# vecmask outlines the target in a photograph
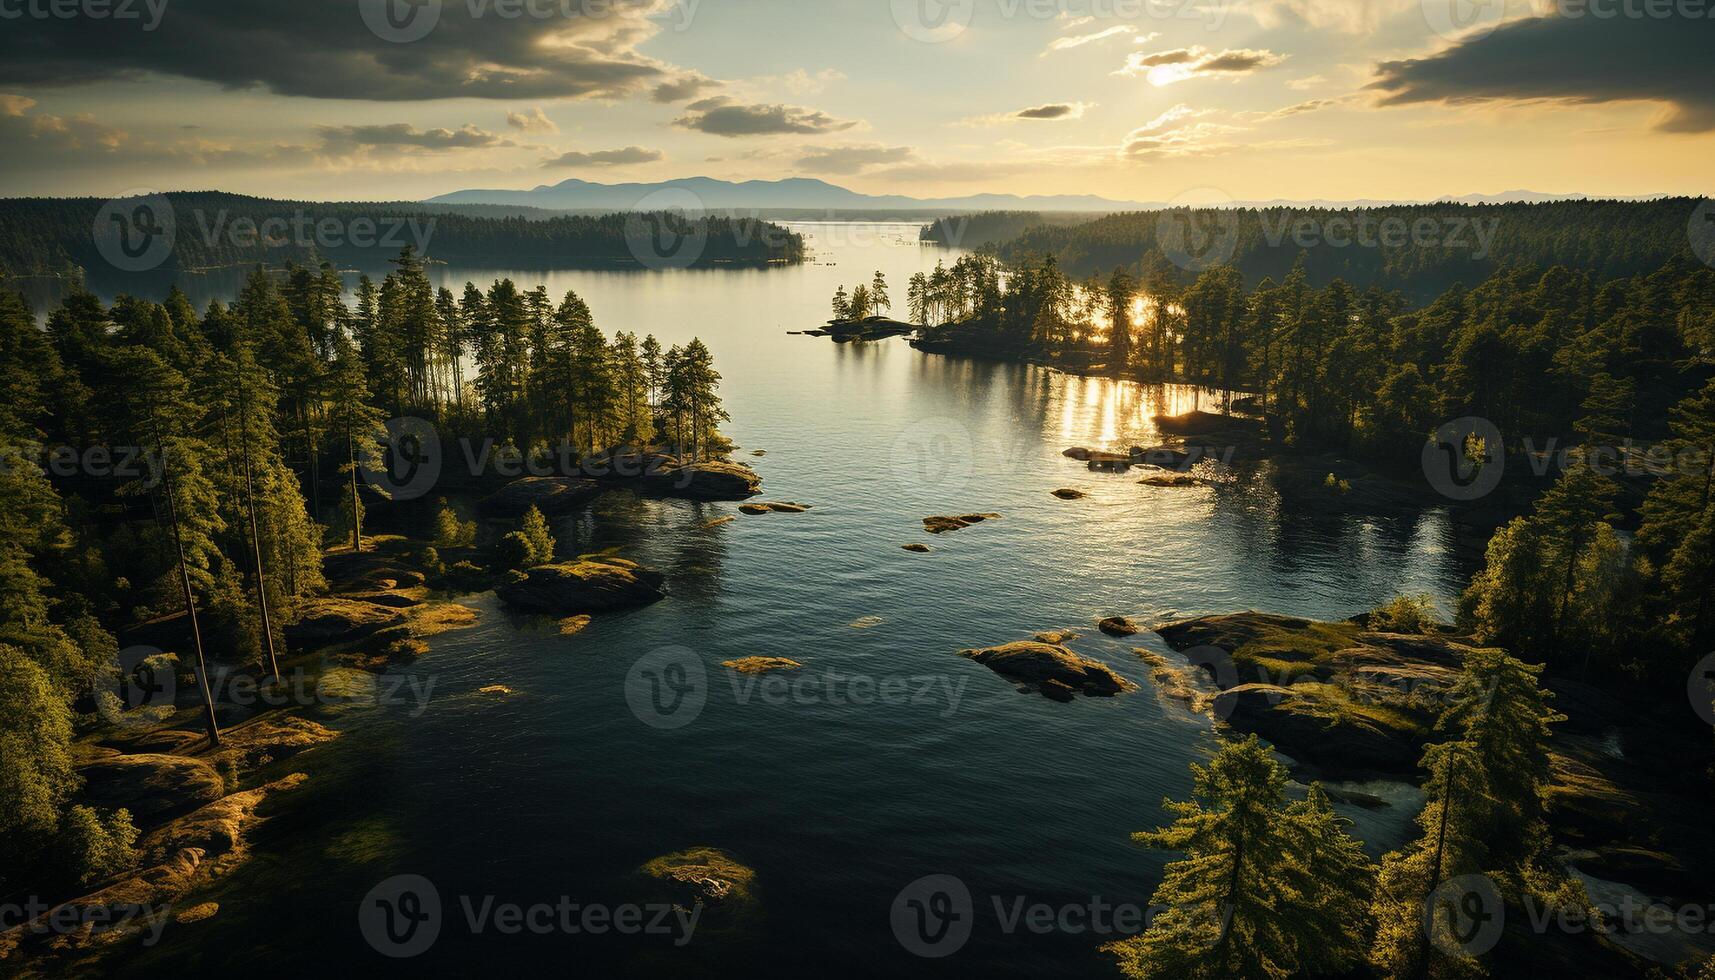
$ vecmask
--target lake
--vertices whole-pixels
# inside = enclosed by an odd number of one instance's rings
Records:
[[[503,968],[594,975],[1015,973],[1039,977],[1116,977],[1079,908],[1147,903],[1167,856],[1137,849],[1128,835],[1163,822],[1162,797],[1183,798],[1215,742],[1209,721],[1157,696],[1133,647],[1166,648],[1151,634],[1116,640],[1094,630],[1096,618],[1124,613],[1146,620],[1252,608],[1329,619],[1355,614],[1399,592],[1427,592],[1448,604],[1471,569],[1442,510],[1387,517],[1299,512],[1253,472],[1217,488],[1155,488],[1063,458],[1064,447],[1155,445],[1151,414],[1189,409],[1189,390],[1066,376],[1043,368],[925,356],[898,340],[850,346],[786,334],[826,320],[831,292],[885,272],[901,307],[908,277],[958,254],[918,245],[915,225],[802,225],[819,256],[816,264],[760,270],[543,273],[431,266],[431,278],[454,289],[504,276],[585,297],[603,329],[654,333],[665,344],[701,337],[714,352],[738,454],[764,477],[764,498],[812,504],[809,513],[749,516],[711,527],[737,507],[610,494],[554,527],[564,555],[610,548],[667,574],[669,598],[642,610],[603,618],[574,638],[477,595],[481,626],[431,639],[431,653],[398,671],[431,692],[426,701],[338,712],[346,738],[293,761],[313,779],[255,835],[253,863],[211,889],[221,913],[114,967],[117,975],[338,971],[472,973]],[[634,871],[654,856],[702,845],[722,848],[755,871],[756,914],[709,926],[680,948],[664,937],[473,933],[465,915],[509,904],[622,904],[647,898]],[[1135,694],[1063,704],[1026,694],[956,653],[1061,626],[1084,634],[1070,645],[1142,685]],[[441,904],[438,939],[418,959],[384,959],[359,929],[359,907],[381,881],[408,873],[431,881]],[[970,894],[969,939],[946,959],[921,958],[901,946],[892,923],[902,889],[927,875],[953,875]],[[1377,786],[1396,806],[1350,813],[1373,851],[1400,842],[1412,815],[1411,793]],[[720,661],[745,656],[791,657],[805,665],[787,689],[728,672]],[[923,516],[994,510],[1004,518],[945,535],[925,535]],[[1039,933],[1014,912],[1041,903],[1066,927]],[[234,288],[236,276],[187,284],[199,305]],[[673,711],[650,683],[672,679]],[[1060,486],[1089,492],[1076,502],[1050,496]],[[493,683],[513,689],[509,698],[477,693]]]

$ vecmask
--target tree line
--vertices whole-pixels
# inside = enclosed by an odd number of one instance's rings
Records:
[[[333,266],[252,272],[236,300],[197,311],[177,288],[161,303],[122,295],[109,306],[75,288],[42,327],[20,294],[0,295],[0,531],[0,896],[25,883],[60,891],[127,866],[136,834],[128,814],[78,805],[71,744],[96,716],[123,709],[115,632],[142,622],[184,615],[186,647],[142,666],[168,672],[191,669],[211,741],[220,734],[206,680],[214,660],[274,678],[285,647],[283,632],[303,601],[326,590],[322,557],[330,546],[364,550],[364,498],[378,500],[358,471],[386,460],[388,418],[407,413],[430,418],[444,435],[493,439],[504,447],[559,458],[653,450],[696,460],[725,450],[719,373],[700,339],[665,348],[652,336],[601,333],[585,301],[570,291],[555,305],[542,286],[525,292],[507,278],[458,296],[432,288],[419,258],[407,248],[381,283],[362,279],[350,304]]]
[[[676,213],[619,213],[559,216],[549,212],[497,214],[482,206],[426,205],[409,202],[307,202],[264,199],[218,192],[170,192],[158,196],[170,204],[173,247],[156,271],[166,273],[256,264],[317,266],[323,261],[370,267],[382,264],[408,243],[442,261],[481,263],[500,261],[526,268],[575,267],[633,267],[641,261],[634,250],[654,234],[695,236],[701,248],[692,265],[760,265],[803,261],[803,236],[754,217],[692,216]],[[92,276],[110,267],[91,232],[106,200],[91,198],[15,198],[0,201],[0,276],[66,274],[81,269]]]

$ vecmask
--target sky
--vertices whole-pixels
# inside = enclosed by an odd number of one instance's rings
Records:
[[[1605,196],[1710,193],[1715,143],[1715,88],[1708,83],[1715,0],[396,0],[0,0],[0,195],[121,195],[131,191],[211,189],[310,200],[405,200],[474,187],[524,189],[572,178],[611,183],[701,175],[734,180],[815,177],[868,193],[950,196],[982,192],[1093,194],[1130,201],[1419,199],[1514,190]]]

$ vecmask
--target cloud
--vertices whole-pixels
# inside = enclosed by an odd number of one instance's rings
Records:
[[[1715,88],[1691,81],[1707,74],[1713,19],[1598,18],[1590,16],[1525,19],[1505,24],[1486,36],[1469,39],[1428,57],[1379,63],[1371,88],[1381,92],[1383,105],[1546,100],[1586,104],[1625,101],[1655,101],[1673,107],[1658,127],[1669,132],[1715,132]]]
[[[527,133],[559,133],[559,128],[545,113],[541,106],[534,106],[527,112],[507,112],[506,121],[509,126]]]
[[[830,84],[845,80],[847,76],[837,69],[827,68],[813,74],[804,69],[798,69],[783,75],[769,76],[759,76],[748,80],[748,86],[768,91],[782,90],[794,96],[814,95],[823,92]]]
[[[1163,86],[1197,77],[1244,75],[1277,66],[1286,60],[1286,56],[1263,49],[1229,49],[1213,52],[1201,46],[1192,46],[1149,53],[1137,52],[1130,55],[1125,65],[1114,74],[1125,76],[1145,76],[1152,85]]]
[[[464,149],[479,149],[515,145],[501,137],[468,124],[455,131],[442,128],[419,130],[407,123],[382,125],[324,126],[317,129],[326,147],[333,150],[349,148],[383,147],[406,148],[433,152]]]
[[[1407,9],[1417,8],[1421,0],[1250,0],[1248,8],[1261,26],[1268,28],[1299,25],[1317,29],[1328,29],[1353,34],[1374,32],[1386,18]]]
[[[1184,156],[1227,149],[1231,145],[1217,142],[1218,137],[1238,131],[1237,127],[1203,120],[1214,110],[1196,109],[1184,104],[1177,104],[1127,135],[1120,149],[1121,155],[1131,158],[1158,156]]]
[[[1300,91],[1307,90],[1327,83],[1328,79],[1319,73],[1290,80],[1284,84],[1288,88]]]
[[[624,148],[589,152],[581,151],[568,151],[555,158],[543,162],[543,168],[566,167],[598,167],[621,166],[662,161],[666,158],[662,151],[635,146],[629,146]]]
[[[879,144],[855,144],[851,145],[806,148],[796,164],[799,169],[807,172],[846,175],[857,174],[873,166],[896,165],[916,161],[916,150],[907,146],[887,146]]]
[[[488,5],[449,2],[417,10],[440,10],[433,30],[409,44],[385,41],[364,22],[367,5],[344,0],[298,0],[283,17],[279,5],[228,0],[172,0],[170,9],[147,34],[133,18],[46,18],[0,31],[0,87],[68,86],[154,74],[191,78],[233,89],[262,88],[281,94],[319,98],[394,101],[466,97],[506,99],[630,96],[666,81],[673,67],[639,53],[636,46],[660,32],[659,1],[603,4],[599,15],[569,3],[566,16],[538,17],[481,16]]]
[[[1023,120],[1043,120],[1076,119],[1081,117],[1090,104],[1082,103],[1051,103],[1023,109],[1011,114],[1012,118]]]
[[[36,100],[28,97],[12,94],[0,94],[0,117],[22,117],[26,111],[37,104]]]
[[[123,165],[124,182],[113,190],[163,180],[181,180],[187,169],[213,165],[236,167],[275,164],[281,161],[301,161],[317,153],[317,148],[308,146],[263,145],[242,148],[202,139],[160,141],[106,124],[85,113],[67,116],[31,111],[37,103],[28,97],[0,94],[0,143],[8,148],[0,157],[0,171],[17,185],[22,182],[38,183],[66,173],[87,172],[110,178],[117,163]]]
[[[713,135],[728,137],[786,134],[819,134],[843,131],[854,128],[858,122],[837,119],[817,110],[781,104],[756,104],[740,103],[728,97],[718,96],[687,105],[687,114],[675,120],[673,125]]]
[[[706,90],[722,87],[722,82],[694,73],[658,84],[654,89],[651,96],[653,102],[665,104],[683,101],[695,98]]]
[[[1119,25],[1099,31],[1086,34],[1065,36],[1054,39],[1043,52],[1042,56],[1079,47],[1115,36],[1136,33],[1137,27],[1130,25]],[[1153,39],[1159,35],[1152,33],[1139,40]]]

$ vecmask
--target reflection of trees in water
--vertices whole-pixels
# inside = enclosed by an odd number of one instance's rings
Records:
[[[667,575],[670,594],[682,598],[713,598],[719,591],[725,551],[724,528],[708,525],[724,515],[722,505],[693,501],[647,497],[624,489],[603,493],[584,508],[553,522],[560,553],[567,556],[604,552],[635,561]]]

